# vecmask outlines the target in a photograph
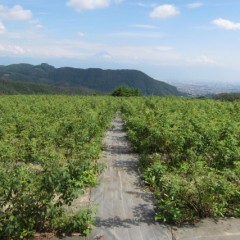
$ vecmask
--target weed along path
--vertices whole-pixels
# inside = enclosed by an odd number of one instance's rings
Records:
[[[71,240],[131,240],[188,240],[235,240],[240,239],[240,220],[232,220],[216,222],[209,220],[204,221],[195,227],[177,228],[167,226],[154,222],[154,199],[153,194],[145,190],[144,185],[141,180],[137,165],[138,156],[132,152],[130,145],[126,137],[126,134],[123,129],[123,121],[119,116],[115,116],[112,126],[106,134],[104,141],[105,146],[102,158],[106,167],[99,180],[99,184],[91,193],[91,204],[96,205],[97,209],[95,227],[90,235],[84,238],[78,236],[65,238]]]

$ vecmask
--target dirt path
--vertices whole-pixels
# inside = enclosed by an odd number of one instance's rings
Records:
[[[103,158],[106,164],[106,168],[100,180],[100,184],[97,188],[93,190],[91,200],[97,205],[98,209],[96,220],[96,227],[87,239],[122,240],[167,240],[172,239],[170,230],[167,227],[154,223],[154,210],[153,197],[151,193],[144,191],[144,187],[139,177],[137,165],[137,155],[132,153],[129,142],[126,138],[126,134],[123,130],[123,123],[120,117],[118,116],[114,119],[112,129],[107,132],[104,142],[105,148],[103,154]]]
[[[105,147],[102,158],[106,166],[106,168],[100,179],[100,183],[96,188],[92,190],[91,197],[91,202],[96,205],[98,210],[96,216],[96,228],[94,228],[92,234],[85,238],[76,237],[78,236],[64,239],[78,240],[82,239],[91,240],[188,240],[240,240],[240,220],[232,219],[225,221],[220,221],[217,223],[212,220],[205,220],[193,227],[177,228],[171,228],[155,222],[154,219],[154,200],[153,195],[149,192],[144,190],[144,186],[139,176],[137,165],[138,156],[131,151],[130,145],[123,130],[123,121],[118,115],[113,121],[113,126],[107,133],[104,142]]]

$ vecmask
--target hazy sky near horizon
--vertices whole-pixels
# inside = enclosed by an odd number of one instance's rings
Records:
[[[0,0],[0,64],[5,65],[22,62],[33,64],[38,64],[44,62],[51,64],[57,67],[68,66],[83,68],[97,67],[107,69],[115,69],[124,68],[141,70],[158,80],[169,81],[209,81],[240,82],[240,1],[234,0],[205,0],[201,1],[181,0],[144,0],[37,0]]]

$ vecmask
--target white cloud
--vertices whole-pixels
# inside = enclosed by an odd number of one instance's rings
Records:
[[[160,32],[156,32],[136,31],[137,32],[133,31],[134,32],[128,31],[130,32],[118,32],[111,34],[109,34],[109,36],[114,37],[135,38],[162,38],[166,35],[165,34]]]
[[[139,24],[133,24],[135,25],[131,25],[131,27],[136,28],[151,29],[156,29],[157,27],[153,25]]]
[[[230,20],[219,18],[220,19],[216,19],[211,22],[218,27],[228,30],[240,30],[240,22],[238,23],[230,21]]]
[[[151,8],[156,6],[156,4],[152,4],[148,3],[147,4],[142,2],[133,2],[129,4],[132,5],[140,7],[144,7],[149,8],[150,7]]]
[[[176,51],[156,51],[157,47],[149,46],[136,46],[132,45],[130,46],[108,47],[108,51],[111,52],[112,55],[117,62],[121,62],[130,64],[135,63],[145,63],[146,65],[146,62],[158,65],[163,65],[170,64],[178,62],[181,62],[181,59],[179,55]]]
[[[202,55],[198,56],[200,57],[192,58],[188,58],[187,61],[189,64],[213,64],[217,63],[206,55],[204,54]]]
[[[43,27],[43,26],[39,20],[37,19],[31,19],[29,22],[31,25],[38,29],[42,29]]]
[[[98,53],[94,55],[94,58],[106,60],[111,60],[112,58],[112,56],[109,52],[105,51],[102,51],[98,52]]]
[[[32,19],[32,14],[31,10],[26,10],[21,7],[23,6],[17,5],[16,5],[11,8],[5,7],[2,5],[0,5],[0,19],[10,21],[27,21],[31,19]]]
[[[98,8],[105,8],[109,6],[112,2],[117,3],[119,3],[123,0],[68,0],[67,2],[67,6],[72,7],[77,11],[88,10],[92,10]]]
[[[34,26],[38,29],[40,29],[44,28],[42,24],[39,23]]]
[[[80,11],[84,9],[89,9],[89,10],[97,8],[101,8],[108,7],[109,5],[109,0],[69,0],[66,5],[74,8],[78,11]]]
[[[25,34],[18,37],[22,37],[18,39],[13,39],[10,41],[7,40],[4,42],[0,40],[0,55],[13,56],[21,56],[35,58],[47,57],[48,59],[55,58],[78,59],[86,61],[95,60],[100,64],[104,62],[112,62],[118,64],[143,64],[147,62],[162,65],[170,64],[173,62],[182,62],[179,58],[179,54],[173,50],[171,52],[170,48],[154,46],[137,46],[134,44],[125,45],[107,44],[103,44],[95,42],[87,42],[81,39],[74,40],[61,40],[51,39],[45,36],[35,36],[34,41],[32,40],[32,36]],[[20,43],[19,39],[23,39],[25,40]],[[144,33],[138,35],[144,36]]]
[[[1,34],[5,33],[6,29],[3,23],[0,21],[0,34]]]
[[[164,4],[166,5],[161,5],[154,8],[152,12],[150,13],[150,17],[155,18],[165,19],[171,17],[173,17],[180,14],[180,12],[175,5],[174,5]]]
[[[155,48],[157,49],[155,50],[162,52],[167,52],[172,51],[175,49],[169,46],[159,46]]]
[[[18,33],[13,33],[9,28],[7,32],[4,25],[5,22],[9,22],[13,21],[17,22],[15,25],[16,27],[18,23],[19,22],[26,22],[31,25],[30,26],[35,28],[36,29],[42,29],[43,27],[41,23],[38,19],[34,18],[32,13],[31,10],[24,9],[22,6],[18,5],[12,6],[14,7],[9,7],[1,5],[0,6],[0,33],[6,32],[8,35],[8,36],[12,35],[16,35]]]
[[[0,44],[0,52],[6,54],[8,54],[21,55],[26,53],[26,50],[21,47],[17,45],[8,45],[10,44],[6,45]]]
[[[77,33],[79,37],[84,37],[86,35],[82,32],[79,32]]]
[[[12,51],[14,54],[25,54],[26,52],[22,47],[18,46],[13,46]]]
[[[202,7],[204,5],[200,2],[193,2],[195,3],[191,3],[187,5],[187,8],[193,9]]]
[[[59,45],[59,43],[55,42],[56,43],[45,42],[45,44],[39,45],[39,44],[36,39],[36,43],[29,44],[25,44],[23,43],[22,45],[11,43],[0,43],[0,53],[1,55],[14,56],[18,55],[19,56],[30,57],[34,57],[63,58],[77,58],[81,57],[81,51],[76,52],[76,49],[68,49],[69,47],[64,46],[64,44]]]

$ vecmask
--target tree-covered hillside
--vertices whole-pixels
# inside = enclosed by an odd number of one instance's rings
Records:
[[[4,80],[0,79],[0,95],[8,95],[15,94],[13,95],[20,94],[54,94],[75,95],[92,95],[96,93],[96,91],[81,87],[69,87],[55,86],[44,84],[40,84],[32,83],[28,82],[28,83],[24,82],[20,82],[8,80]]]
[[[81,87],[89,88],[100,92],[109,93],[121,85],[139,89],[143,95],[181,95],[177,88],[164,82],[155,80],[144,73],[136,70],[104,70],[95,68],[85,69],[73,68],[69,67],[57,68],[44,63],[36,66],[28,64],[15,64],[7,66],[0,66],[0,78],[7,80],[40,83],[49,84],[58,86]]]

